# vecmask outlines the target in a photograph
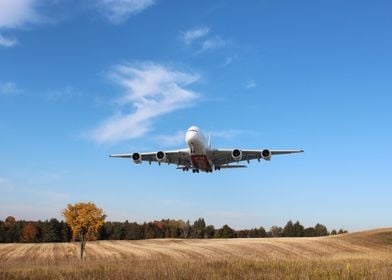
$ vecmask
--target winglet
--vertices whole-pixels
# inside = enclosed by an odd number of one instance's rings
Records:
[[[212,146],[211,148],[212,145],[211,140],[211,133],[209,133],[208,142],[208,146],[211,150]]]

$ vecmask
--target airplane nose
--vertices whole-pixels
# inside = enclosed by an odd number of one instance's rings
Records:
[[[185,139],[188,145],[193,144],[195,136],[195,132],[189,131],[186,133],[186,137],[185,138],[187,139]]]

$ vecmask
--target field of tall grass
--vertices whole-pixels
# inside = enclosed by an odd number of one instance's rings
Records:
[[[392,228],[335,236],[308,238],[227,239],[199,240],[165,239],[130,241],[96,241],[87,244],[85,261],[78,260],[78,244],[70,243],[28,244],[0,244],[0,279],[148,279],[392,279]]]

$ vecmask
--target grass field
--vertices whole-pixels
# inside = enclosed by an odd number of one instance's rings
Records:
[[[311,238],[279,238],[190,240],[176,239],[161,239],[130,241],[97,241],[88,243],[86,249],[86,257],[83,263],[79,261],[79,245],[72,243],[25,244],[0,244],[0,279],[41,279],[45,278],[66,279],[220,279],[381,279],[392,279],[392,228],[387,228],[343,235]]]

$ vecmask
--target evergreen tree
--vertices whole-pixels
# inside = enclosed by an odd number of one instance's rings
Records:
[[[304,235],[304,228],[299,222],[298,220],[293,226],[293,231],[294,235],[292,236],[297,237],[303,237]]]
[[[315,235],[315,229],[313,227],[309,227],[305,229],[304,232],[304,236],[307,237],[314,237]]]
[[[291,237],[295,236],[294,226],[291,220],[290,221],[289,220],[283,229],[283,237]]]
[[[205,234],[205,238],[214,238],[215,233],[215,229],[213,225],[209,225],[206,227]]]
[[[195,221],[192,227],[192,232],[191,234],[192,238],[204,238],[206,226],[205,222],[203,218],[199,218],[199,219]]]
[[[143,239],[144,237],[142,233],[142,231],[141,226],[136,223],[128,223],[125,227],[125,231],[126,233],[124,238],[127,240],[134,240]]]
[[[53,218],[52,220],[46,221],[43,222],[41,228],[41,241],[44,242],[59,242],[63,241],[60,222],[56,219]]]
[[[272,237],[282,237],[284,231],[282,227],[274,226],[273,225],[270,229],[269,236]]]
[[[218,230],[219,237],[222,238],[232,238],[236,237],[235,232],[235,231],[226,224],[225,224],[222,228]]]
[[[317,223],[314,228],[315,230],[315,236],[325,236],[329,234],[326,226],[325,226],[321,224]]]

